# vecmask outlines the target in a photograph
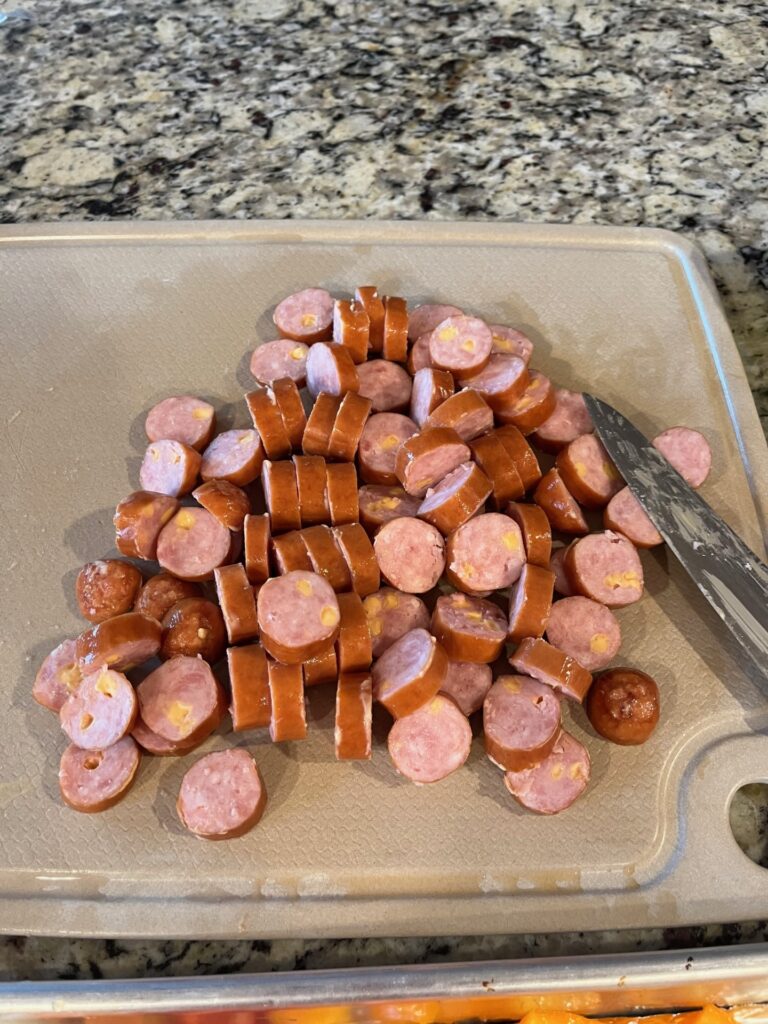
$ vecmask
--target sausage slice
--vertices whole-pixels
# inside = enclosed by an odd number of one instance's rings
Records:
[[[254,594],[243,565],[239,563],[214,569],[214,577],[218,599],[225,622],[228,641],[232,644],[257,637],[259,631]]]
[[[510,591],[508,638],[516,643],[527,637],[542,637],[546,628],[552,603],[554,584],[554,574],[547,569],[526,562],[518,579]]]
[[[366,422],[371,411],[371,400],[361,396],[352,390],[344,395],[335,418],[328,445],[328,458],[340,461],[352,461],[355,457]]]
[[[449,657],[457,661],[479,663],[490,663],[500,655],[506,638],[507,624],[506,617],[498,606],[492,602],[460,593],[453,593],[438,597],[432,617],[431,630],[444,647]]]
[[[644,743],[651,735],[659,721],[660,707],[659,688],[651,677],[640,671],[623,667],[606,671],[597,676],[588,696],[586,706],[588,718],[597,732],[605,738],[620,745],[636,745]]]
[[[523,675],[503,675],[492,685],[483,705],[484,746],[487,754],[494,764],[505,770],[517,771],[531,767],[543,760],[553,749],[561,727],[561,709],[559,699],[549,687]]]
[[[139,766],[141,755],[138,747],[129,735],[103,750],[85,750],[73,744],[67,747],[62,756],[59,771],[59,785],[62,798],[65,804],[77,812],[94,813],[104,811],[118,803],[130,789]]]
[[[691,487],[698,488],[704,483],[711,469],[712,456],[709,444],[705,437],[699,432],[690,428],[677,426],[666,430],[653,439],[652,444],[683,477]]]
[[[531,437],[537,446],[547,452],[556,453],[578,437],[594,431],[594,426],[581,393],[562,388],[555,388],[555,410],[537,429]]]
[[[88,563],[78,573],[75,590],[79,609],[82,616],[92,623],[99,623],[117,615],[130,611],[133,607],[143,580],[140,571],[130,563],[116,559],[106,559]]]
[[[423,600],[416,595],[405,593],[389,587],[385,587],[365,598],[363,605],[372,642],[372,656],[378,658],[397,640],[406,633],[417,628],[428,629],[430,621],[429,613]]]
[[[60,725],[73,744],[83,749],[100,750],[110,747],[130,732],[135,721],[138,709],[135,690],[123,673],[102,667],[84,677],[76,691],[72,693],[62,707],[60,713]]]
[[[609,500],[623,488],[624,482],[599,439],[594,434],[590,433],[581,436],[568,444],[557,456],[556,464],[565,485],[577,501],[589,508],[600,508],[607,504]]]
[[[366,362],[370,341],[371,324],[369,315],[364,305],[353,300],[336,300],[334,304],[333,321],[333,341],[347,349],[354,363],[359,365]]]
[[[162,622],[165,616],[176,603],[189,598],[200,598],[202,594],[202,589],[199,584],[179,579],[167,573],[161,572],[147,580],[140,591],[134,606],[134,610],[144,615]]]
[[[284,664],[269,660],[268,665],[268,678],[271,706],[270,737],[273,742],[285,742],[306,739],[307,727],[303,674],[301,664]]]
[[[40,705],[58,713],[65,702],[81,683],[82,675],[77,654],[77,643],[75,639],[66,639],[47,655],[37,672],[32,691],[33,698]]]
[[[318,394],[307,421],[302,440],[302,449],[305,455],[316,455],[327,457],[331,435],[341,401],[339,396],[324,394]]]
[[[447,655],[437,640],[423,629],[415,629],[408,632],[393,644],[373,665],[372,674],[375,699],[384,705],[393,717],[400,718],[412,713],[435,696],[441,687],[447,671],[448,661]]]
[[[195,581],[211,579],[215,568],[227,562],[231,545],[231,533],[204,508],[182,508],[161,531],[157,545],[157,559],[162,568],[180,578]]]
[[[586,748],[567,732],[562,730],[552,750],[542,762],[527,770],[506,772],[504,779],[506,787],[520,805],[536,813],[547,815],[558,813],[568,808],[585,790],[590,778],[590,759]]]
[[[177,800],[177,811],[182,824],[196,836],[210,840],[222,840],[242,836],[253,828],[262,817],[267,803],[267,792],[255,762],[248,752],[238,747],[207,754],[195,763],[184,775]]]
[[[454,382],[452,374],[448,371],[427,367],[418,370],[414,375],[410,399],[410,416],[422,428],[432,413],[454,393]]]
[[[230,711],[233,731],[238,732],[269,727],[271,720],[271,701],[268,680],[267,658],[262,647],[255,643],[237,647],[230,647],[227,651],[227,659],[230,687]]]
[[[409,373],[399,364],[386,359],[375,359],[358,366],[359,394],[371,401],[371,408],[374,413],[387,412],[407,412],[411,398],[412,382]]]
[[[132,493],[118,504],[113,519],[116,532],[116,546],[123,555],[148,560],[156,559],[158,537],[163,527],[169,521],[181,505],[176,498],[158,493],[140,490]]]
[[[423,424],[423,430],[438,427],[444,427],[455,430],[463,442],[468,442],[492,430],[494,425],[494,414],[481,394],[471,388],[465,388],[447,398],[434,409]]]
[[[451,371],[457,378],[464,379],[480,372],[489,361],[493,342],[491,330],[485,322],[475,317],[462,315],[448,316],[432,332],[429,344],[430,359],[433,366]]]
[[[618,652],[621,642],[621,633],[619,623],[615,615],[604,605],[582,596],[571,596],[555,602],[552,606],[546,628],[546,635],[551,644],[573,658],[590,672],[605,668]]]
[[[445,567],[445,548],[443,538],[437,529],[429,523],[410,517],[403,517],[391,521],[382,526],[374,538],[374,550],[381,573],[396,589],[411,593],[425,593],[436,585]]]
[[[273,312],[273,321],[282,337],[312,345],[314,342],[323,341],[331,337],[334,299],[327,290],[316,288],[308,288],[288,296],[279,303]]]
[[[579,703],[582,702],[592,682],[592,675],[573,658],[539,638],[527,638],[522,640],[515,652],[509,659],[510,665],[519,672],[545,683],[566,697]]]
[[[306,362],[309,350],[308,345],[288,339],[280,339],[261,344],[254,350],[250,363],[250,372],[260,385],[271,385],[276,379],[287,378],[293,379],[299,388],[306,383]]]
[[[604,510],[603,519],[605,528],[622,534],[637,547],[648,548],[663,544],[663,538],[631,491],[628,485],[613,496]]]
[[[353,463],[327,464],[326,471],[326,496],[331,525],[336,526],[357,522],[360,517],[357,484],[357,472]]]
[[[334,733],[335,755],[338,760],[367,760],[371,759],[372,741],[372,680],[369,672],[345,672],[339,676],[336,694],[335,729]]]
[[[359,380],[356,368],[349,351],[341,345],[322,342],[312,346],[307,359],[307,388],[314,397],[322,393],[341,397],[349,391],[358,391]]]
[[[396,469],[396,457],[402,443],[419,432],[416,424],[408,417],[395,413],[381,413],[370,416],[362,432],[358,449],[358,461],[361,477],[366,483],[375,484],[394,485],[398,484]]]
[[[220,724],[226,709],[224,694],[208,663],[197,657],[180,656],[169,659],[138,684],[136,691],[142,720],[152,731],[172,742],[200,742],[211,734]]]
[[[338,601],[332,588],[326,580],[314,573],[301,571],[292,571],[283,576],[266,581],[260,589],[257,600],[257,610],[262,644],[271,656],[287,664],[296,664],[322,653],[335,643],[338,636],[340,616]]]
[[[388,749],[396,771],[417,784],[426,784],[438,782],[450,775],[466,762],[471,748],[472,732],[465,716],[450,698],[442,694],[437,694],[426,704],[412,713],[397,720],[390,731],[388,738]]]
[[[201,467],[201,454],[190,446],[174,440],[160,440],[149,444],[141,465],[139,475],[140,485],[144,490],[179,497],[189,493],[195,486]]]
[[[481,596],[492,591],[508,587],[517,580],[525,563],[525,559],[521,531],[513,519],[501,513],[484,513],[469,520],[448,537],[446,548],[446,575],[451,584],[464,592]]]
[[[164,660],[183,655],[190,657],[200,657],[211,664],[217,661],[223,656],[226,645],[226,629],[221,610],[214,602],[198,597],[181,599],[169,609],[162,621],[163,632],[159,657]]]
[[[492,671],[489,665],[477,663],[449,660],[448,670],[440,691],[454,701],[464,715],[468,717],[481,708],[492,684]]]
[[[235,532],[242,530],[245,519],[250,513],[251,509],[250,500],[244,491],[229,481],[212,479],[199,486],[194,490],[192,495],[199,504],[209,512],[230,531]]]
[[[257,479],[259,475],[264,457],[264,453],[259,435],[256,430],[229,430],[218,435],[210,444],[203,454],[200,474],[203,480],[218,479],[225,479],[238,486],[243,487]]]
[[[83,632],[77,639],[78,662],[83,672],[106,666],[118,672],[124,672],[143,663],[158,654],[161,642],[161,627],[158,621],[136,612],[127,612],[98,624]]]
[[[269,565],[269,552],[271,536],[269,513],[259,515],[249,515],[244,518],[244,553],[246,573],[251,584],[261,584],[270,576]]]
[[[397,449],[395,460],[395,472],[406,493],[423,498],[429,488],[434,486],[462,463],[470,460],[470,451],[455,431],[448,428],[437,427],[425,429],[421,432],[404,440]]]
[[[589,528],[580,507],[562,479],[557,469],[553,467],[542,478],[533,494],[533,500],[545,513],[553,529],[569,534],[586,534]]]
[[[151,408],[145,422],[145,431],[149,442],[155,442],[166,439],[179,442],[201,452],[209,443],[215,428],[215,410],[211,404],[193,396],[184,395],[166,398]]]
[[[536,505],[510,502],[505,511],[508,515],[512,517],[520,528],[526,553],[526,560],[531,563],[548,569],[551,555],[552,541],[549,521],[543,509]]]
[[[642,597],[644,582],[642,563],[634,546],[622,535],[608,531],[581,538],[568,549],[564,564],[566,572],[574,589],[583,595],[610,607],[622,607],[638,601]]]
[[[484,503],[492,491],[491,482],[475,462],[467,462],[460,465],[441,480],[435,487],[428,490],[418,509],[417,515],[436,527],[445,535],[451,534],[484,507]]]
[[[508,404],[504,410],[496,413],[502,423],[513,424],[525,435],[530,434],[545,422],[554,411],[556,405],[555,390],[549,378],[532,369],[529,373],[529,380],[524,391],[518,399]]]

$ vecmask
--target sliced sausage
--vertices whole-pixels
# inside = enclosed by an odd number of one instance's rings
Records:
[[[139,479],[141,488],[148,491],[179,497],[188,493],[194,488],[201,468],[201,454],[194,449],[178,441],[170,440],[160,440],[150,444],[147,449],[140,468]]]
[[[451,698],[456,704],[461,712],[467,717],[481,708],[492,684],[492,670],[488,664],[449,660],[448,670],[440,692]]]
[[[408,594],[385,586],[365,599],[363,605],[372,642],[373,657],[378,658],[397,640],[412,629],[428,629],[430,620],[429,613],[422,599],[412,594]]]
[[[624,486],[624,482],[599,439],[593,433],[580,436],[558,453],[556,460],[556,466],[565,485],[577,501],[588,508],[601,508]]]
[[[319,525],[301,530],[301,536],[307,551],[314,572],[325,579],[336,593],[350,590],[352,585],[350,569],[332,530],[328,526]]]
[[[131,736],[144,751],[154,756],[166,757],[173,756],[183,756],[200,745],[197,741],[188,741],[172,742],[158,735],[148,728],[139,715],[136,720],[132,729]]]
[[[227,651],[227,659],[230,688],[230,711],[233,732],[239,732],[268,727],[271,721],[271,702],[268,679],[267,659],[262,647],[255,643],[237,647],[230,647]]]
[[[116,532],[116,546],[123,555],[153,561],[156,557],[158,536],[163,527],[177,511],[180,504],[176,498],[143,490],[134,492],[118,504],[113,519]]]
[[[269,513],[258,515],[247,515],[244,522],[244,546],[245,568],[250,583],[255,584],[263,583],[270,576],[269,565],[269,553],[271,537]]]
[[[563,388],[555,388],[555,411],[537,429],[532,436],[536,445],[544,451],[556,453],[579,436],[592,432],[594,428],[582,394]]]
[[[309,526],[328,522],[330,517],[326,492],[327,480],[325,459],[321,456],[293,455],[297,487],[300,516],[302,526]]]
[[[462,315],[449,316],[437,326],[432,332],[429,344],[430,358],[433,366],[451,371],[457,379],[464,379],[480,372],[485,367],[489,360],[493,343],[491,330],[486,323],[478,318]]]
[[[207,662],[197,657],[178,656],[168,660],[139,683],[136,690],[142,720],[152,731],[172,742],[203,742],[221,723],[226,707],[224,693]]]
[[[454,430],[464,442],[468,442],[492,430],[494,425],[494,414],[480,393],[468,387],[445,399],[428,417],[423,427],[424,430],[437,427],[446,427]]]
[[[400,297],[388,296],[384,298],[384,317],[382,353],[385,359],[397,362],[405,362],[407,357],[408,317],[406,300]]]
[[[305,687],[308,687],[337,680],[338,673],[337,658],[335,648],[331,647],[325,652],[303,662],[304,681]]]
[[[572,657],[590,672],[605,668],[618,652],[621,642],[621,633],[619,623],[615,615],[602,604],[581,596],[573,596],[556,601],[552,606],[546,629],[546,635],[551,644]]]
[[[330,584],[318,574],[298,570],[265,582],[258,593],[257,610],[262,644],[271,656],[287,664],[300,663],[322,653],[335,643],[338,636],[340,616],[338,601]]]
[[[396,475],[407,493],[423,498],[428,489],[436,485],[453,470],[470,458],[470,451],[453,429],[437,427],[425,430],[403,441],[396,452],[395,469]]]
[[[218,479],[225,479],[238,486],[246,486],[258,478],[265,453],[257,430],[237,430],[226,431],[218,435],[204,452],[200,473],[203,480]]]
[[[494,412],[503,415],[524,393],[529,380],[529,376],[526,362],[517,356],[498,353],[491,355],[483,369],[466,380],[467,385],[482,395]]]
[[[157,559],[162,568],[173,575],[183,579],[200,581],[212,578],[214,569],[227,562],[230,553],[231,539],[230,532],[206,510],[201,508],[183,508],[162,528],[157,545]]]
[[[104,811],[118,803],[130,789],[139,766],[141,755],[138,747],[130,736],[125,736],[116,743],[102,750],[84,750],[74,744],[67,747],[62,756],[59,769],[59,785],[62,798],[65,804],[72,809],[84,813],[94,813]]]
[[[559,698],[548,686],[522,675],[503,675],[490,688],[483,705],[483,726],[485,751],[492,762],[505,771],[519,771],[532,767],[546,758],[553,749],[561,728],[561,710]]]
[[[347,349],[354,363],[359,364],[366,362],[369,348],[371,323],[369,315],[364,305],[353,300],[336,300],[334,304],[333,321],[333,341]]]
[[[438,693],[429,702],[412,713],[398,719],[390,730],[387,741],[389,754],[398,773],[419,785],[438,782],[450,775],[466,762],[471,748],[472,731],[466,717],[449,697]]]
[[[248,580],[244,566],[238,563],[214,569],[214,576],[217,595],[224,620],[229,643],[234,644],[257,637],[259,628],[256,612],[256,603],[252,587]]]
[[[360,520],[369,533],[375,533],[377,529],[385,523],[400,517],[415,516],[421,504],[421,499],[408,495],[400,486],[372,485],[363,485],[358,492],[359,512]]]
[[[202,588],[196,583],[179,579],[167,573],[161,572],[147,580],[143,585],[136,600],[133,610],[162,622],[164,617],[173,605],[186,598],[202,597]]]
[[[273,390],[269,388],[260,388],[246,394],[245,398],[252,420],[267,459],[278,460],[286,458],[291,454],[292,447],[290,438]]]
[[[151,408],[145,422],[145,430],[148,440],[153,443],[165,439],[179,442],[201,452],[210,442],[215,428],[215,411],[212,405],[197,397],[184,395],[166,398]]]
[[[302,449],[305,455],[316,455],[327,457],[331,435],[341,401],[341,397],[325,394],[321,394],[317,396],[307,421],[302,441]]]
[[[372,411],[376,413],[385,412],[407,412],[411,398],[412,382],[409,373],[399,364],[386,359],[376,359],[358,366],[359,388],[359,395],[370,399]]]
[[[273,534],[302,528],[296,472],[293,462],[264,460],[262,467],[261,479],[265,502],[270,519],[270,526]]]
[[[281,337],[304,342],[309,345],[330,338],[332,333],[333,311],[334,299],[327,290],[316,288],[308,288],[289,295],[278,304],[273,313],[273,320]]]
[[[224,619],[221,611],[215,603],[200,597],[192,597],[179,600],[169,609],[162,620],[163,633],[159,656],[164,660],[179,656],[200,657],[210,663],[217,662],[223,655],[226,645],[226,631]]]
[[[78,687],[82,678],[77,652],[77,643],[75,639],[66,639],[47,655],[37,672],[33,686],[32,695],[37,703],[57,713],[69,697]]]
[[[397,454],[402,443],[419,432],[416,424],[406,416],[394,413],[381,413],[370,416],[363,431],[358,448],[358,463],[361,477],[367,483],[374,484],[397,485],[398,481],[395,467]]]
[[[407,633],[389,647],[387,651],[373,664],[372,674],[375,699],[384,705],[394,718],[401,718],[412,713],[428,702],[438,693],[447,672],[448,659],[444,650],[434,637],[423,629],[414,629]]]
[[[319,343],[311,347],[307,360],[307,388],[314,397],[322,393],[341,396],[350,391],[357,391],[359,384],[357,370],[348,350],[341,345],[328,343]]]
[[[553,529],[570,534],[586,534],[589,528],[580,507],[564,483],[557,468],[553,467],[544,475],[534,491],[533,500],[545,513]]]
[[[421,335],[412,346],[408,355],[406,365],[409,373],[413,376],[421,369],[428,368],[431,366],[430,343],[432,332],[428,332]]]
[[[533,342],[522,332],[504,325],[492,324],[490,327],[493,339],[492,353],[512,354],[522,359],[527,365],[530,361],[533,350]]]
[[[456,306],[445,304],[422,304],[412,309],[409,316],[408,333],[410,340],[414,341],[434,329],[445,320],[451,317],[463,315],[463,311]]]
[[[246,493],[241,489],[227,480],[218,480],[212,479],[197,487],[193,492],[193,496],[198,503],[209,512],[230,531],[237,532],[243,529],[244,520],[251,510],[250,501]]]
[[[584,791],[589,781],[591,768],[587,749],[567,732],[562,730],[549,756],[532,768],[517,772],[507,771],[504,778],[506,788],[521,806],[538,814],[549,815],[565,811]]]
[[[357,484],[357,473],[354,463],[328,464],[326,468],[326,497],[329,510],[330,522],[334,526],[357,522],[359,518],[359,510]]]
[[[507,623],[505,615],[497,605],[489,601],[461,593],[452,593],[438,598],[433,612],[430,629],[445,649],[449,657],[455,661],[485,664],[492,662],[501,654],[506,637]]]
[[[622,667],[602,672],[596,678],[588,694],[586,705],[587,715],[594,729],[603,737],[620,745],[636,745],[644,743],[650,736],[658,723],[660,714],[660,698],[658,686],[650,676],[638,670]]]
[[[517,581],[513,586],[510,593],[508,638],[516,643],[527,637],[542,637],[546,628],[552,604],[554,585],[554,574],[547,569],[526,562]]]
[[[307,421],[306,415],[298,386],[291,378],[283,378],[274,381],[269,391],[273,396],[279,410],[288,439],[292,449],[297,451],[301,449],[303,436]]]
[[[582,538],[568,549],[564,564],[570,583],[577,592],[610,607],[622,607],[638,601],[642,597],[644,582],[642,564],[634,546],[622,535],[607,531]]]
[[[561,544],[553,549],[552,555],[550,559],[549,568],[553,573],[555,577],[555,591],[565,597],[569,597],[574,595],[574,591],[567,576],[565,569],[564,562],[567,551],[567,547]]]
[[[344,593],[338,595],[340,614],[340,631],[336,646],[338,673],[365,671],[369,670],[373,657],[371,636],[365,611],[360,597],[355,593]]]
[[[306,383],[306,363],[309,347],[305,344],[287,339],[280,339],[261,344],[254,351],[250,361],[250,373],[261,385],[271,385],[276,379],[287,378],[293,379],[299,388]]]
[[[85,750],[103,750],[115,744],[130,732],[136,718],[138,707],[134,688],[123,673],[102,667],[84,676],[76,691],[69,696],[60,711],[60,725],[72,743]]]
[[[351,579],[351,588],[357,594],[364,597],[378,590],[380,585],[380,572],[373,546],[364,528],[358,522],[333,528],[334,538],[348,566]]]
[[[257,767],[251,755],[245,749],[233,748],[210,753],[199,759],[184,775],[177,800],[177,812],[184,827],[198,837],[210,840],[223,840],[242,836],[251,830],[262,817],[267,804],[267,792]]]
[[[592,675],[573,658],[553,646],[541,638],[527,638],[522,640],[515,652],[509,659],[510,665],[519,672],[532,677],[549,686],[562,695],[578,703],[582,702],[592,682]]]
[[[612,497],[604,511],[603,520],[605,528],[622,534],[637,547],[648,548],[663,544],[663,538],[631,491],[629,487],[624,487]]]
[[[300,531],[292,531],[277,537],[273,537],[271,541],[277,572],[281,575],[298,570],[309,572],[313,571],[310,559]]]
[[[711,449],[707,440],[700,432],[690,428],[678,426],[667,429],[653,439],[652,444],[667,460],[692,488],[698,488],[703,484],[710,472],[712,459]]]
[[[336,760],[367,760],[371,759],[372,743],[372,681],[370,673],[366,671],[356,671],[342,673],[338,679],[336,698],[334,740]]]
[[[410,416],[422,428],[430,416],[438,407],[454,394],[454,382],[452,374],[448,371],[425,366],[414,374],[410,398]]]
[[[376,286],[358,286],[355,291],[355,301],[362,306],[368,315],[370,328],[369,333],[369,339],[371,350],[375,352],[381,352],[383,345],[384,321],[384,304],[382,299],[379,295]]]
[[[124,672],[143,663],[158,654],[161,642],[161,626],[158,621],[136,612],[128,612],[93,626],[77,637],[77,652],[79,665],[84,674],[102,666],[106,666],[118,672]]]
[[[524,436],[513,424],[507,424],[496,429],[495,434],[502,443],[515,464],[526,492],[540,481],[542,474],[537,457]]]
[[[516,426],[524,435],[528,435],[545,422],[554,411],[556,405],[555,390],[549,378],[532,369],[529,373],[529,380],[523,393],[515,402],[509,404],[505,410],[496,412],[500,422]]]
[[[525,490],[523,482],[513,459],[495,432],[475,439],[469,443],[472,456],[492,486],[491,500],[494,507],[500,509],[511,500],[522,497]]]
[[[76,580],[76,598],[81,615],[92,623],[98,623],[132,609],[143,581],[140,571],[130,563],[116,559],[106,559],[88,563],[81,568]]]
[[[437,486],[428,490],[416,514],[439,529],[442,534],[446,536],[457,529],[483,508],[486,500],[492,492],[491,482],[475,462],[465,462],[443,478]]]
[[[448,537],[446,551],[446,574],[450,583],[464,592],[481,596],[485,593],[511,586],[518,578],[525,562],[525,557],[520,529],[511,517],[498,513],[484,513],[469,520]]]
[[[268,664],[268,678],[271,706],[270,737],[273,742],[285,742],[305,739],[307,733],[307,725],[303,674],[301,664],[283,664],[270,660]]]
[[[425,593],[436,585],[445,568],[445,547],[443,539],[438,530],[429,523],[410,517],[402,517],[390,521],[381,527],[374,539],[374,549],[381,573],[392,586],[399,590],[410,593]]]
[[[510,502],[505,511],[508,515],[512,517],[521,529],[526,555],[526,562],[548,568],[550,560],[552,543],[549,521],[543,510],[538,505]]]
[[[371,400],[356,393],[349,391],[343,398],[339,407],[329,441],[328,448],[328,458],[339,461],[352,461],[355,457],[366,422],[371,411]]]

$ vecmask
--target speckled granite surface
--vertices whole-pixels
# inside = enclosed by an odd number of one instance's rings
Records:
[[[768,101],[765,6],[748,2],[652,5],[631,0],[539,0],[460,0],[453,2],[274,0],[99,2],[88,0],[12,0],[30,16],[0,25],[0,222],[93,218],[316,217],[484,218],[657,226],[681,231],[703,246],[714,272],[762,414],[768,425],[768,268],[765,253],[768,212]],[[761,922],[707,929],[464,939],[279,942],[112,942],[11,938],[0,941],[0,978],[108,977],[432,961],[681,946],[764,940],[768,925]],[[762,800],[748,793],[735,810],[743,843],[758,860],[766,852],[766,817]]]

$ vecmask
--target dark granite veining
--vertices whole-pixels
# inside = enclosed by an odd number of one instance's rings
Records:
[[[0,223],[70,219],[287,217],[476,218],[655,226],[682,232],[702,245],[716,278],[764,422],[768,427],[768,266],[765,253],[768,216],[768,93],[765,6],[747,2],[648,5],[631,0],[545,0],[530,5],[510,0],[393,0],[388,5],[366,0],[269,0],[102,2],[87,0],[14,0],[30,17],[0,25]],[[0,941],[0,978],[75,978],[249,971],[681,947],[766,940],[766,922],[718,927],[543,936],[250,942],[158,942],[11,938]],[[736,807],[742,841],[758,860],[766,847],[765,803],[748,794]]]

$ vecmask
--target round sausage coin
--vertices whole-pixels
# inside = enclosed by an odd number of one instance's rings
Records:
[[[33,699],[42,706],[58,713],[68,698],[79,686],[82,676],[77,654],[77,643],[75,639],[66,639],[47,655],[37,672],[32,691]]]
[[[161,572],[147,580],[142,587],[135,602],[134,610],[146,616],[156,619],[161,622],[167,613],[177,602],[189,598],[202,597],[202,590],[198,583],[179,579],[165,572]]]
[[[255,762],[246,750],[235,748],[210,753],[198,760],[186,773],[182,781],[177,802],[177,810],[182,824],[195,835],[210,840],[222,840],[242,836],[253,828],[263,815],[267,801],[267,791]]]
[[[434,329],[445,320],[450,317],[463,316],[463,311],[456,306],[445,304],[421,304],[410,311],[408,326],[408,336],[410,340],[414,341]]]
[[[433,330],[429,345],[431,362],[433,366],[451,371],[456,377],[465,378],[479,372],[488,362],[493,344],[492,333],[487,324],[478,318],[461,315],[447,317]]]
[[[212,733],[220,723],[226,707],[223,693],[207,662],[197,657],[177,656],[166,661],[138,684],[136,692],[142,721],[154,732],[172,742],[201,741]]]
[[[591,673],[603,668],[617,655],[621,642],[621,633],[618,619],[607,607],[593,600],[578,595],[557,600],[552,606],[546,628],[546,635],[551,644],[572,657]]]
[[[393,717],[400,718],[410,714],[432,699],[440,689],[447,673],[448,659],[443,647],[424,629],[414,629],[407,633],[393,644],[373,665],[372,672],[375,699],[384,705]]]
[[[359,394],[371,400],[373,413],[406,411],[410,404],[412,384],[411,378],[407,371],[397,363],[384,359],[378,359],[369,361],[358,366]]]
[[[651,735],[659,721],[660,709],[659,687],[651,677],[637,670],[626,668],[614,668],[597,676],[589,693],[586,704],[587,714],[592,725],[601,736],[620,745],[636,745],[644,743]]]
[[[622,534],[637,547],[648,548],[663,544],[663,538],[629,488],[625,487],[612,497],[604,511],[603,520],[605,528]]]
[[[254,429],[226,431],[218,435],[206,449],[203,454],[200,473],[203,480],[224,479],[242,488],[259,477],[264,456],[264,452],[258,433]]]
[[[81,633],[77,640],[77,651],[79,664],[84,674],[104,665],[121,673],[139,665],[158,654],[161,640],[161,627],[159,622],[137,612],[128,612],[104,621]]]
[[[371,533],[375,533],[378,528],[393,519],[416,516],[422,500],[409,495],[399,486],[375,485],[363,485],[358,492],[359,516],[363,526]]]
[[[698,488],[704,483],[711,469],[712,456],[709,444],[705,437],[699,432],[690,428],[678,426],[666,430],[653,439],[652,444],[682,476],[691,487]]]
[[[532,438],[539,448],[547,452],[556,453],[578,437],[593,432],[594,428],[582,394],[563,388],[555,388],[555,410],[535,431]]]
[[[331,338],[332,330],[334,299],[326,289],[308,288],[292,294],[283,299],[276,307],[273,314],[273,321],[282,337],[311,344]]]
[[[200,451],[209,443],[215,428],[215,410],[211,404],[195,396],[170,396],[154,406],[148,413],[145,424],[145,429],[148,440],[154,442],[166,439],[180,442]]]
[[[116,533],[116,546],[123,555],[152,561],[156,558],[157,542],[161,530],[179,508],[179,501],[174,497],[147,491],[135,491],[117,505],[113,520]]]
[[[445,549],[443,537],[435,527],[424,521],[409,517],[403,517],[392,520],[381,527],[374,539],[374,549],[381,573],[397,589],[405,592],[420,594],[431,590],[437,583],[445,567]]]
[[[62,756],[59,771],[59,784],[62,798],[67,806],[82,813],[94,813],[103,811],[113,806],[126,795],[136,775],[141,756],[138,746],[130,736],[126,736],[104,750],[84,750],[73,744],[67,747]]]
[[[204,508],[182,508],[161,531],[157,545],[157,559],[162,568],[173,575],[183,579],[198,581],[212,578],[214,569],[227,562],[231,543],[231,533]]]
[[[395,473],[406,492],[415,496],[424,497],[428,489],[436,485],[453,470],[471,458],[470,450],[455,431],[449,428],[436,427],[426,429],[418,434],[406,439],[397,449],[395,463]]]
[[[384,587],[364,599],[363,606],[372,640],[372,653],[374,658],[378,658],[398,639],[413,629],[428,629],[430,620],[429,613],[423,600],[415,595],[402,592],[392,588]]]
[[[507,587],[516,581],[525,563],[525,556],[520,528],[510,517],[499,513],[484,513],[469,520],[448,537],[446,551],[447,575],[450,582],[459,589],[467,593],[483,594]]]
[[[130,563],[116,559],[106,559],[88,563],[79,571],[76,583],[76,595],[79,609],[84,618],[93,623],[98,623],[117,615],[130,611],[133,607],[143,579],[138,569]]]
[[[137,713],[136,694],[129,680],[120,672],[101,668],[84,677],[78,689],[67,699],[60,712],[61,727],[73,743],[80,748],[90,750],[102,750],[116,743],[132,729]]]
[[[507,771],[504,779],[506,787],[519,804],[536,813],[547,815],[558,813],[568,808],[584,791],[589,781],[591,769],[589,755],[585,747],[564,730],[560,734],[549,756],[532,768],[521,771]]]
[[[358,448],[358,461],[361,477],[367,483],[374,484],[397,485],[396,462],[397,453],[402,443],[419,432],[417,425],[406,416],[395,413],[381,413],[370,416],[366,423],[361,436]]]
[[[504,325],[492,324],[490,327],[493,339],[493,353],[512,354],[524,360],[527,365],[530,361],[533,350],[533,342],[522,332]]]
[[[448,670],[440,692],[450,697],[456,704],[462,713],[467,717],[481,708],[492,684],[492,670],[489,665],[476,663],[449,660]]]
[[[435,783],[442,780],[462,766],[468,758],[471,746],[472,732],[465,716],[451,699],[438,693],[428,703],[411,714],[397,720],[390,731],[388,738],[388,750],[397,771],[417,784]]]
[[[561,727],[561,706],[557,695],[546,685],[521,675],[503,675],[492,685],[483,705],[483,723],[485,751],[494,764],[505,770],[517,771],[531,767],[545,758],[553,748]]]
[[[493,602],[456,592],[438,597],[432,617],[431,630],[445,648],[449,657],[457,661],[480,663],[490,663],[500,655],[506,638],[507,620],[501,609]]]
[[[272,657],[286,664],[297,664],[323,653],[338,637],[340,618],[339,604],[332,587],[323,577],[311,572],[297,570],[266,581],[259,591],[257,602],[258,620],[262,644]]]
[[[250,363],[250,372],[261,385],[271,385],[273,381],[283,378],[291,378],[300,388],[306,383],[306,363],[309,349],[306,344],[288,339],[280,339],[261,344],[254,350]]]
[[[163,632],[160,653],[160,658],[165,660],[182,655],[190,657],[200,657],[211,664],[218,661],[223,655],[226,648],[227,638],[223,615],[218,606],[211,601],[198,597],[181,599],[171,607],[162,620]]]
[[[564,565],[570,581],[574,588],[583,595],[610,607],[622,607],[636,602],[642,597],[644,581],[642,564],[636,549],[625,537],[610,530],[581,538],[569,548]]]
[[[196,450],[179,441],[162,439],[151,443],[148,447],[141,465],[139,474],[140,486],[145,490],[178,497],[188,493],[194,488],[201,468],[201,456]]]

